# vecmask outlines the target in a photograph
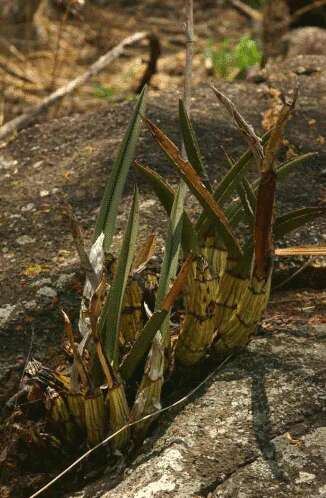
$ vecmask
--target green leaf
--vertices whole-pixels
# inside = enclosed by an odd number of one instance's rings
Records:
[[[185,107],[183,102],[180,98],[179,103],[179,122],[183,140],[185,147],[187,155],[188,160],[193,167],[201,178],[206,187],[211,191],[211,188],[208,176],[206,167],[203,161],[200,151],[198,141]]]
[[[158,290],[157,289],[155,308],[156,311],[160,309],[163,300],[168,291],[171,284],[176,275],[178,266],[182,232],[184,196],[185,190],[180,184],[179,186],[174,201],[170,217],[163,260],[161,268]],[[164,344],[167,345],[169,342],[168,332],[169,324],[169,315],[161,326],[161,332]]]
[[[124,359],[119,371],[123,378],[123,379],[127,380],[131,378],[143,357],[149,349],[155,335],[160,328],[167,317],[169,312],[166,310],[160,310],[155,312],[147,322],[136,340],[134,345],[128,355]]]
[[[133,162],[136,143],[138,139],[140,131],[141,117],[145,110],[146,90],[145,87],[139,96],[133,115],[126,132],[117,157],[114,162],[111,173],[106,185],[96,223],[94,238],[95,241],[102,231],[105,235],[103,246],[107,253],[111,245],[115,229],[117,214],[122,194],[130,166]]]
[[[171,212],[168,229],[168,232],[165,245],[164,254],[160,275],[159,284],[156,296],[155,310],[159,309],[164,297],[169,289],[171,280],[175,277],[177,270],[181,239],[184,196],[179,185],[174,201]]]
[[[254,226],[255,215],[256,205],[256,199],[255,194],[252,189],[250,184],[245,176],[239,182],[237,186],[237,190],[241,204],[243,209],[242,213],[246,218],[249,225],[252,229]],[[227,155],[226,156],[231,168],[234,167],[231,158]]]
[[[236,66],[242,71],[246,70],[250,67],[256,64],[260,64],[262,57],[262,53],[259,47],[255,41],[248,36],[243,36],[234,50],[234,57]]]
[[[287,177],[292,171],[295,167],[299,165],[303,162],[314,157],[316,157],[317,153],[312,152],[310,153],[303,154],[285,162],[278,166],[277,170],[276,168],[277,176],[278,180],[281,180]]]
[[[168,215],[170,216],[175,196],[175,191],[168,182],[165,181],[162,176],[152,169],[147,166],[142,166],[139,162],[135,161],[134,165],[139,172],[147,179]],[[193,225],[186,211],[183,211],[183,218],[182,241],[182,248],[185,254],[192,251],[195,252],[198,245],[197,236]]]
[[[102,311],[99,327],[99,333],[104,345],[104,350],[110,362],[115,366],[117,365],[119,330],[120,318],[124,295],[127,282],[135,252],[139,220],[139,209],[138,192],[136,188],[126,230],[118,260],[116,273],[111,287]]]
[[[321,216],[325,215],[326,211],[326,207],[309,207],[307,208],[303,208],[296,210],[294,210],[284,215],[277,218],[274,225],[274,237],[279,238],[298,228],[299,228],[305,224],[310,222]]]
[[[276,171],[277,176],[277,180],[284,180],[292,171],[292,170],[303,162],[316,156],[316,153],[307,153],[294,158],[279,165]],[[237,202],[233,202],[226,210],[226,215],[232,226],[236,226],[242,220],[243,216],[243,212],[240,205],[240,200]],[[259,179],[258,179],[253,182],[251,186],[251,190],[255,193],[258,187]]]
[[[237,190],[243,209],[243,213],[250,227],[253,228],[254,224],[255,216],[255,205],[252,205],[251,200],[248,196],[246,187],[245,186],[244,181],[242,181],[238,184],[237,189]]]

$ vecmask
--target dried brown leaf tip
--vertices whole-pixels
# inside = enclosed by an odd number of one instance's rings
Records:
[[[283,107],[279,114],[279,115],[272,131],[268,142],[265,149],[265,153],[261,165],[261,171],[265,172],[272,169],[273,167],[276,156],[283,139],[284,129],[287,123],[289,118],[293,111],[295,107],[298,96],[299,87],[296,87],[294,91],[293,99],[290,101],[286,99]]]
[[[156,246],[157,239],[156,234],[150,234],[150,235],[139,249],[138,253],[135,257],[133,264],[133,272],[138,273],[142,271],[145,267],[148,262],[154,254]]]
[[[145,123],[156,141],[162,149],[175,165],[178,171],[194,194],[203,205],[205,210],[211,214],[215,219],[215,223],[219,225],[219,229],[223,232],[225,243],[230,246],[230,250],[234,255],[239,256],[241,253],[241,249],[239,243],[234,234],[231,226],[225,215],[223,210],[216,201],[211,193],[207,189],[202,180],[193,167],[188,161],[184,159],[176,145],[153,123],[144,117]]]
[[[215,94],[219,101],[225,108],[229,113],[240,132],[244,137],[248,145],[252,151],[255,157],[259,162],[263,160],[264,156],[263,148],[260,137],[257,136],[254,129],[252,125],[249,124],[238,110],[234,104],[230,99],[214,86],[211,84],[211,88]]]

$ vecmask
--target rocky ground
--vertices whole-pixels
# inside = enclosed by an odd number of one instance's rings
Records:
[[[278,322],[275,305],[271,306],[264,328],[245,353],[233,360],[206,385],[196,397],[180,410],[161,417],[159,427],[152,437],[146,441],[141,453],[125,472],[120,484],[114,485],[110,479],[110,475],[74,494],[72,498],[163,498],[167,497],[184,498],[297,498],[301,497],[322,498],[326,496],[326,401],[324,388],[325,380],[326,332],[325,325],[309,325],[302,312],[293,320],[289,311],[291,299],[288,294],[287,306],[283,303],[282,323]]]
[[[85,488],[79,496],[135,497],[140,498],[183,497],[260,498],[308,496],[319,498],[326,496],[325,465],[325,396],[323,390],[325,379],[325,261],[317,260],[307,271],[291,281],[291,285],[302,289],[275,293],[265,321],[257,339],[241,357],[232,360],[184,410],[161,418],[153,435],[135,462],[130,458],[124,481],[110,491],[124,475],[115,471],[115,480],[108,475],[94,487]],[[0,149],[1,262],[0,333],[0,416],[6,416],[5,402],[16,392],[26,359],[31,355],[54,366],[61,361],[63,332],[59,311],[62,306],[71,316],[76,317],[83,280],[67,222],[62,212],[62,198],[69,200],[82,225],[89,244],[104,184],[134,104],[127,100],[105,104],[79,99],[73,110],[97,107],[95,111],[71,115],[39,123],[20,133]],[[218,82],[218,86],[235,102],[248,120],[261,132],[270,125],[283,93],[290,95],[298,81],[301,88],[297,109],[288,127],[282,154],[284,159],[303,152],[317,151],[319,155],[298,168],[278,190],[278,210],[282,213],[292,208],[324,203],[326,199],[325,141],[326,137],[325,118],[326,57],[322,55],[300,55],[290,46],[291,58],[250,75],[250,81]],[[195,58],[195,87],[192,105],[194,122],[212,182],[217,182],[227,168],[221,146],[234,158],[244,147],[240,137],[206,85],[196,85],[206,78],[202,54],[208,36],[221,38],[228,32],[234,40],[250,26],[247,19],[234,10],[213,5],[196,21],[201,46]],[[178,142],[177,114],[178,89],[182,77],[183,48],[178,19],[180,5],[171,1],[167,22],[162,24],[162,10],[158,2],[153,2],[152,8],[141,5],[125,27],[126,33],[134,30],[146,19],[149,25],[159,25],[165,49],[151,93],[148,108],[148,115]],[[121,239],[135,181],[141,186],[142,236],[154,229],[162,238],[166,225],[165,215],[146,185],[132,171],[120,211],[116,247]],[[146,132],[143,131],[136,156],[175,181],[175,175]],[[320,219],[280,242],[279,246],[325,243],[326,221]],[[0,494],[24,497],[52,475],[32,475],[18,467],[15,471],[15,488],[0,487]],[[276,269],[282,280],[302,264],[300,259],[277,261]],[[83,485],[83,469],[53,490],[52,496],[61,496],[71,480],[78,489]],[[189,211],[193,216],[199,208],[189,197],[187,201]],[[300,35],[301,45],[307,47],[310,34]],[[117,13],[112,26],[123,24]],[[223,14],[224,23],[217,23],[215,19]],[[122,70],[120,66],[113,68],[113,75]],[[21,109],[20,102],[13,114]],[[0,464],[5,455],[0,452]]]
[[[102,189],[133,104],[126,102],[105,107],[94,113],[72,116],[37,125],[22,132],[1,151],[2,274],[0,358],[1,362],[1,398],[3,402],[16,392],[20,375],[28,353],[55,366],[60,359],[62,328],[58,313],[61,306],[75,317],[82,280],[69,230],[61,210],[62,196],[69,200],[84,228],[86,239],[90,239]],[[325,484],[321,479],[322,467],[317,466],[318,452],[313,464],[305,465],[310,459],[306,449],[322,443],[324,399],[320,387],[323,378],[325,355],[321,345],[325,335],[324,321],[322,314],[325,298],[321,292],[299,297],[301,303],[293,313],[303,319],[302,330],[295,325],[290,334],[281,326],[274,338],[273,327],[251,347],[248,353],[230,366],[208,389],[210,402],[201,397],[182,414],[176,431],[189,431],[185,422],[190,411],[201,414],[198,420],[198,430],[204,437],[194,454],[190,453],[185,461],[196,460],[203,475],[188,477],[191,488],[184,487],[185,476],[183,458],[183,444],[171,442],[169,438],[157,442],[160,455],[171,452],[176,458],[172,466],[183,479],[174,482],[164,476],[158,495],[143,490],[135,495],[134,480],[140,472],[145,480],[139,483],[140,489],[157,478],[140,469],[109,496],[192,496],[188,490],[199,496],[233,496],[232,487],[251,479],[256,485],[250,487],[252,493],[240,496],[278,496],[274,494],[261,495],[261,479],[273,481],[273,469],[287,475],[288,484],[276,484],[281,496],[302,496],[288,492],[289,481],[304,493],[311,480],[317,494]],[[289,125],[283,155],[292,155],[300,152],[317,151],[319,155],[295,171],[278,191],[278,208],[281,213],[290,208],[325,203],[325,118],[324,114],[325,58],[321,56],[307,57],[299,56],[277,67],[271,65],[258,78],[258,82],[223,83],[219,85],[236,103],[249,121],[261,131],[279,102],[279,91],[290,93],[298,79],[301,89],[297,110]],[[221,150],[222,145],[233,157],[244,148],[241,140],[209,89],[202,87],[195,90],[193,101],[193,117],[212,181],[217,181],[226,167]],[[118,226],[117,245],[124,226],[133,183],[136,179],[141,186],[143,233],[153,229],[164,235],[165,216],[146,186],[132,173],[125,195]],[[178,93],[167,93],[149,100],[148,115],[177,140],[176,110]],[[173,180],[174,174],[147,133],[143,132],[136,157],[153,166]],[[325,239],[325,220],[319,220],[303,230],[297,231],[280,244],[322,243]],[[230,432],[223,423],[231,446],[226,464],[221,452],[228,446],[216,444],[220,424],[205,409],[206,404],[215,413],[221,406],[220,421],[230,411]],[[200,449],[206,446],[206,426],[212,426],[210,436],[214,449],[212,465],[204,476],[209,456],[200,464]],[[322,261],[318,262],[319,280],[314,279],[313,285],[322,289],[325,274]],[[301,446],[294,446],[285,434],[292,429],[302,439]],[[264,383],[260,373],[265,364],[268,389],[260,400],[258,393]],[[271,409],[265,404],[269,398],[277,419],[265,425]],[[293,470],[289,462],[296,451],[301,465]],[[279,420],[278,406],[282,400],[286,405],[284,419]],[[192,214],[198,209],[189,198],[188,207]],[[217,394],[222,392],[226,399],[219,406]],[[279,319],[288,308],[276,308]],[[220,471],[215,468],[215,461],[222,461]],[[303,304],[310,310],[308,323]],[[300,375],[308,376],[307,384],[303,383]],[[242,442],[237,430],[246,434]],[[250,371],[244,371],[246,363],[250,364]],[[256,432],[256,447],[251,443]],[[130,486],[131,492],[127,495],[125,486]],[[255,395],[250,394],[250,389],[256,389]],[[155,472],[155,462],[149,466]],[[263,415],[256,414],[261,407]],[[184,438],[183,432],[176,439]]]

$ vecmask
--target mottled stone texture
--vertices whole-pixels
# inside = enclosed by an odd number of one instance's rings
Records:
[[[109,478],[78,493],[73,497],[132,498],[185,498],[196,497],[227,498],[265,498],[326,497],[326,396],[325,392],[326,328],[312,328],[307,325],[292,333],[280,331],[270,336],[260,336],[252,343],[247,351],[232,361],[222,372],[217,374],[201,395],[191,402],[169,422],[165,418],[166,432],[159,438],[148,441],[142,454],[127,471],[124,479],[120,484],[109,491],[110,483]]]

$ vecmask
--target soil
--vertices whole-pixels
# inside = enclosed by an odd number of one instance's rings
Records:
[[[117,0],[105,8],[89,3],[80,16],[52,16],[49,20],[48,11],[41,7],[36,17],[36,23],[41,34],[39,43],[27,39],[19,51],[8,51],[7,45],[0,44],[0,53],[4,51],[6,71],[0,71],[0,86],[4,101],[4,118],[8,120],[19,114],[29,106],[37,104],[52,90],[66,83],[85,71],[91,63],[116,45],[124,38],[137,31],[146,31],[156,34],[160,41],[162,54],[158,63],[158,72],[152,80],[152,93],[179,88],[182,83],[184,58],[184,35],[183,31],[184,7],[184,0],[168,0],[163,3],[156,0],[138,2],[130,4]],[[71,114],[75,112],[96,109],[102,99],[96,95],[96,86],[102,86],[109,89],[112,101],[133,95],[146,66],[147,53],[146,42],[131,48],[119,59],[112,64],[90,83],[49,111],[49,117]],[[194,61],[194,85],[207,78],[205,66],[205,50],[211,42],[219,42],[227,38],[233,46],[243,36],[256,30],[248,19],[235,9],[221,3],[204,0],[195,12],[196,34],[196,47]]]
[[[61,361],[63,333],[59,307],[64,308],[72,318],[76,318],[83,281],[68,225],[61,208],[63,197],[70,202],[84,230],[86,244],[90,242],[95,218],[106,179],[132,110],[133,102],[122,99],[106,103],[91,99],[86,101],[80,93],[70,110],[87,111],[40,122],[20,133],[0,149],[0,189],[2,253],[0,257],[2,265],[0,307],[0,396],[1,416],[7,416],[5,402],[16,392],[26,359],[31,356],[55,366]],[[261,132],[272,118],[279,101],[279,91],[289,95],[299,79],[301,97],[287,132],[287,140],[282,151],[283,158],[298,153],[317,151],[319,156],[299,167],[278,190],[278,210],[282,213],[291,209],[325,202],[325,137],[325,108],[326,60],[324,56],[298,56],[277,65],[271,65],[254,76],[253,80],[230,83],[219,81],[218,85],[239,107],[247,119]],[[244,149],[243,142],[206,85],[196,85],[207,77],[203,65],[202,48],[210,36],[227,36],[237,40],[250,26],[249,21],[237,11],[207,3],[207,10],[202,11],[196,23],[200,49],[195,59],[195,90],[192,104],[194,121],[211,180],[216,183],[227,168],[221,145],[235,158]],[[170,2],[168,11],[158,2],[144,2],[132,17],[127,8],[113,11],[108,10],[112,27],[124,25],[125,33],[119,30],[119,36],[157,24],[167,54],[161,60],[160,73],[153,82],[147,114],[175,140],[179,141],[177,126],[177,106],[183,63],[183,53],[178,18],[181,2]],[[119,245],[128,213],[133,185],[137,181],[141,188],[142,237],[153,229],[163,238],[166,226],[166,216],[144,182],[132,170],[120,210],[115,247]],[[175,183],[176,176],[147,133],[143,130],[137,153],[138,159],[149,164]],[[326,222],[320,219],[279,242],[279,246],[325,242]],[[17,469],[11,496],[24,496],[50,477],[50,473],[42,476]],[[296,284],[321,288],[325,286],[325,262],[317,260],[304,279],[291,281]],[[317,312],[308,317],[320,324],[323,319],[318,310],[323,308],[325,297],[321,292],[311,290],[308,296],[300,291],[297,299],[308,300],[307,306],[317,306]],[[302,263],[300,259],[276,261],[282,280]],[[189,195],[187,206],[192,216],[198,211],[198,206]],[[121,77],[121,65],[112,68],[112,84]],[[12,115],[20,111],[25,104],[23,100],[9,110]],[[69,79],[68,68],[62,64],[62,78]],[[283,318],[286,310],[283,305],[277,305],[277,311]],[[294,310],[298,318],[307,316],[299,307]],[[70,100],[60,111],[67,114]],[[102,50],[106,51],[108,47],[105,35]],[[115,34],[109,42],[110,47],[116,43]],[[126,62],[126,69],[134,57],[134,52]],[[283,294],[277,294],[277,300],[282,300]],[[215,22],[223,15],[223,23]],[[161,23],[164,14],[167,23]],[[105,75],[98,81],[105,82]]]

